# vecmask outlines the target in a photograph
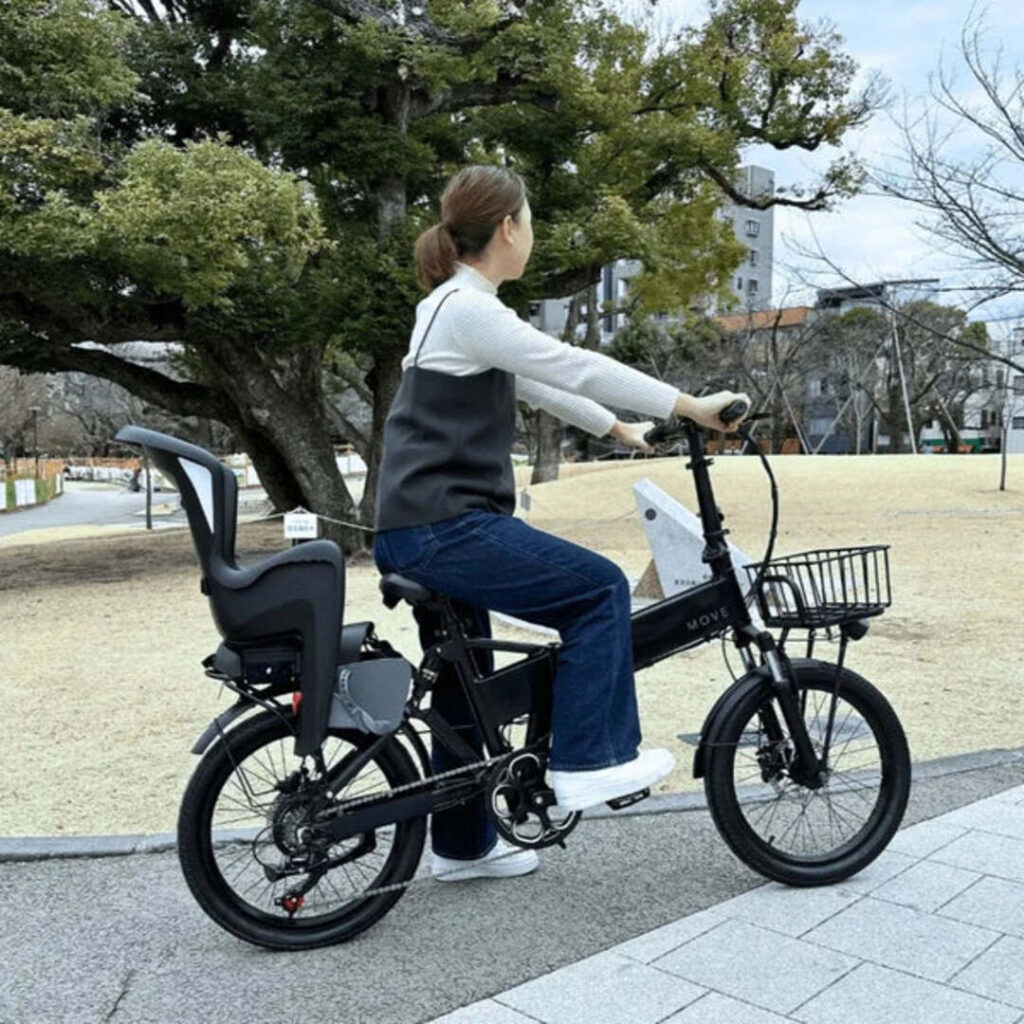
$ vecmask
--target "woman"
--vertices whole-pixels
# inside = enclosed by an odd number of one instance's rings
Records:
[[[715,414],[741,395],[726,391],[697,399],[605,355],[560,342],[518,317],[496,294],[502,281],[521,277],[533,245],[532,215],[524,182],[513,170],[474,164],[452,177],[442,196],[443,223],[421,233],[414,246],[417,279],[429,294],[420,302],[401,383],[387,417],[376,499],[375,561],[381,573],[395,572],[450,596],[472,635],[490,636],[488,608],[557,629],[561,636],[554,684],[549,779],[561,809],[578,810],[649,787],[670,773],[675,760],[667,750],[638,751],[640,734],[633,673],[630,592],[624,573],[610,559],[530,526],[514,516],[515,490],[510,456],[517,398],[597,436],[607,435],[649,452],[642,436],[653,423],[625,424],[599,402],[662,418],[683,414],[712,429],[730,429]],[[432,817],[434,875],[448,879],[523,874],[537,867],[537,854],[500,843],[480,798]],[[454,673],[444,673],[435,684],[431,699],[445,719],[469,732],[478,751],[481,741]],[[421,643],[425,649],[437,637],[437,622],[417,607]],[[437,743],[431,757],[435,771],[446,771],[457,762]],[[494,671],[491,652],[480,652],[482,670]]]

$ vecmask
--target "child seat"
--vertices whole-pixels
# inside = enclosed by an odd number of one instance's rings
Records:
[[[154,465],[173,481],[179,491],[203,574],[199,589],[209,598],[213,619],[226,644],[257,641],[293,643],[298,649],[302,700],[295,754],[299,757],[314,753],[326,734],[339,648],[345,582],[343,554],[336,543],[327,539],[311,540],[276,553],[251,566],[239,566],[236,560],[237,484],[234,472],[208,451],[167,434],[128,424],[119,430],[114,440],[143,447]]]

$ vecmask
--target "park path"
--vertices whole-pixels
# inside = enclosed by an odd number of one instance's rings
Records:
[[[949,844],[992,843],[990,852],[1024,846],[1024,842],[989,832],[992,810],[963,812],[989,816],[904,831],[882,861],[840,889],[817,890],[815,907],[791,912],[811,929],[829,928],[820,908],[859,916],[841,931],[849,939],[870,940],[869,912],[883,912],[889,927],[876,929],[880,943],[908,933],[903,922],[933,913],[902,904],[884,887],[901,878],[914,891],[915,865],[972,883],[964,890],[981,900],[995,895],[1000,916],[980,924],[942,914],[949,927],[969,938],[955,941],[927,979],[918,963],[878,963],[890,955],[859,946],[838,951],[829,941],[775,931],[786,918],[784,900],[800,901],[804,892],[765,893],[761,879],[736,861],[719,838],[705,809],[652,801],[637,805],[635,813],[585,818],[564,850],[543,851],[541,870],[522,878],[441,885],[430,881],[410,891],[383,920],[351,943],[301,954],[270,954],[231,937],[208,920],[190,897],[173,852],[97,857],[58,857],[22,839],[0,839],[0,881],[8,903],[0,938],[0,1020],[7,1024],[243,1020],[253,1024],[317,1018],[337,1024],[418,1024],[471,1005],[451,1022],[594,1021],[611,1024],[617,1002],[608,996],[597,1016],[578,987],[570,1000],[556,991],[599,963],[615,968],[587,988],[606,993],[609,978],[627,986],[650,977],[674,990],[660,1019],[673,1019],[673,1000],[692,1022],[709,1009],[722,1011],[719,1022],[785,1019],[797,996],[773,997],[772,1010],[752,1010],[748,997],[723,981],[720,938],[769,937],[787,955],[779,974],[810,1007],[819,979],[816,966],[802,979],[799,956],[812,948],[817,961],[843,972],[829,976],[837,1007],[856,1005],[841,987],[882,972],[912,988],[950,987],[952,999],[988,999],[995,1007],[991,1021],[1016,1020],[1022,1011],[1007,1009],[1021,991],[1008,986],[998,1002],[965,986],[970,972],[946,984],[968,955],[984,967],[1015,948],[1011,932],[1024,914],[1009,898],[1024,886],[982,862],[951,861],[924,847],[939,833]],[[906,820],[910,826],[1021,785],[1024,752],[1004,752],[998,757],[977,755],[919,767]],[[649,1003],[638,997],[628,1024],[653,1021]],[[516,1010],[497,1001],[517,991],[524,1000]],[[943,884],[934,877],[917,880],[919,893]],[[953,1012],[930,1019],[971,1020]]]

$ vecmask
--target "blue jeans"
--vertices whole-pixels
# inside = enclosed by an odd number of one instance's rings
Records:
[[[449,596],[472,635],[491,636],[488,608],[559,630],[562,642],[558,649],[553,695],[550,767],[557,770],[585,770],[606,767],[634,759],[641,738],[634,680],[630,591],[624,574],[614,562],[583,547],[534,528],[512,516],[472,508],[458,516],[430,524],[380,532],[375,536],[374,559],[381,573],[396,572]],[[432,817],[432,845],[436,854],[457,859],[475,859],[493,847],[496,837],[481,797],[469,803]],[[433,689],[432,703],[452,726],[462,727],[471,746],[482,751],[481,739],[454,671],[447,665]],[[414,608],[423,648],[433,642],[438,623],[423,608]],[[458,761],[438,743],[433,744],[432,761],[435,772],[454,767]],[[480,671],[493,671],[492,652],[477,651]]]

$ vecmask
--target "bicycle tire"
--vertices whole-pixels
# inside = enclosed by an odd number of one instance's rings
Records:
[[[257,908],[240,897],[225,878],[218,862],[211,826],[218,796],[234,775],[236,764],[241,766],[254,753],[282,741],[290,748],[294,738],[294,716],[266,711],[245,720],[209,750],[198,765],[184,793],[178,820],[178,857],[187,884],[203,911],[228,932],[252,944],[276,950],[307,950],[346,941],[363,932],[389,911],[404,893],[404,888],[368,897],[355,898],[332,913],[306,918],[277,916]],[[395,830],[383,868],[364,888],[374,888],[408,881],[414,876],[422,854],[426,833],[425,815],[393,826]],[[397,741],[385,744],[369,763],[378,769],[390,788],[417,781],[421,777],[405,747]],[[352,754],[370,745],[376,738],[354,730],[330,729],[329,735],[352,747]]]
[[[862,827],[833,848],[807,854],[784,850],[776,844],[778,833],[767,839],[758,834],[740,799],[746,795],[748,806],[760,808],[763,803],[772,803],[737,791],[737,758],[740,750],[751,746],[751,722],[758,722],[758,767],[764,787],[766,766],[771,756],[761,730],[760,712],[774,700],[770,679],[750,691],[726,715],[709,750],[704,784],[711,815],[723,839],[742,862],[767,878],[793,886],[814,886],[838,883],[863,869],[883,851],[900,825],[909,795],[911,778],[910,755],[904,731],[895,712],[883,694],[867,680],[844,667],[840,674],[839,701],[856,711],[878,745],[878,795]],[[835,666],[821,661],[805,660],[792,664],[798,695],[806,714],[813,692],[824,698],[814,706],[821,710],[831,698]],[[846,781],[832,793],[833,775],[823,790],[813,790],[787,779],[803,802],[803,813],[818,794],[829,801],[829,829],[834,835],[835,825],[861,805],[833,805],[830,797],[851,794],[867,802],[857,789]],[[830,768],[836,766],[841,737],[837,735],[830,751]],[[855,730],[844,742],[847,750],[860,726],[849,726],[849,712],[843,728]],[[778,804],[783,800],[779,779],[773,779]],[[776,811],[758,810],[759,820]],[[874,776],[866,771],[859,777],[865,781]],[[820,714],[808,725],[814,741],[812,726]],[[840,713],[836,714],[835,725],[840,726]],[[856,782],[858,775],[843,776]],[[780,711],[777,716],[786,732]]]

